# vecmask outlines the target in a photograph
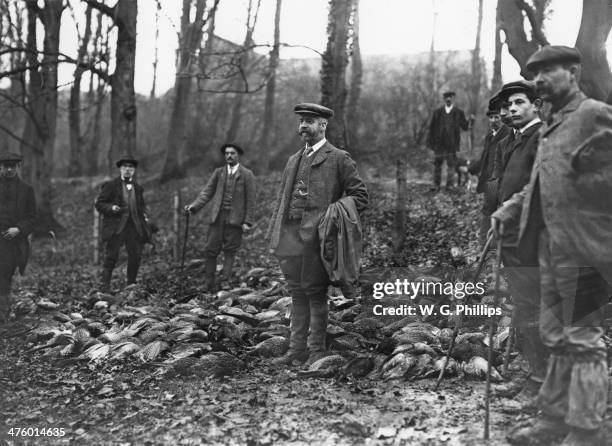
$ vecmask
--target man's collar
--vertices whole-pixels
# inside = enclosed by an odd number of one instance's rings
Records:
[[[237,170],[239,166],[239,163],[237,163],[233,166],[231,166],[228,164],[227,163],[228,173],[235,173]]]
[[[316,151],[322,147],[326,142],[326,138],[325,137],[323,138],[315,144],[312,147],[313,152],[311,153],[316,153]]]
[[[453,109],[454,105],[455,104],[451,104],[450,106],[445,104],[444,107],[446,112],[448,113]]]
[[[538,116],[518,130],[520,133],[524,133],[526,129],[527,129],[541,122],[542,122]]]

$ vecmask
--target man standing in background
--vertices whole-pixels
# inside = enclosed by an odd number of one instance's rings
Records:
[[[11,309],[11,287],[12,277],[17,267],[23,275],[30,251],[28,236],[33,230],[36,220],[36,208],[35,197],[32,187],[21,180],[18,174],[18,170],[22,160],[21,156],[13,153],[5,152],[0,155],[0,323],[7,323]]]
[[[428,145],[434,152],[434,182],[432,190],[437,192],[440,188],[442,165],[446,160],[447,170],[446,190],[451,190],[454,184],[454,176],[456,161],[456,154],[460,148],[460,130],[468,130],[473,119],[467,120],[463,111],[455,106],[455,91],[447,91],[443,93],[444,105],[434,111],[430,126],[428,138]]]

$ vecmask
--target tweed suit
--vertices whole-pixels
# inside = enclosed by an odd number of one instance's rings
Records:
[[[358,211],[363,211],[368,203],[368,195],[366,187],[359,175],[355,163],[346,152],[338,149],[326,141],[313,155],[306,181],[307,198],[301,219],[288,220],[288,212],[294,185],[304,150],[300,150],[290,157],[282,175],[279,193],[268,231],[271,248],[278,258],[292,294],[292,319],[290,349],[294,351],[305,351],[307,336],[310,352],[318,352],[324,350],[328,314],[327,293],[329,277],[322,263],[318,235],[318,223],[329,205],[337,201],[344,195],[353,197]]]
[[[545,414],[564,418],[568,426],[586,429],[595,429],[601,426],[606,407],[608,381],[605,346],[603,342],[603,311],[612,281],[612,247],[610,243],[612,235],[612,207],[610,202],[612,158],[609,154],[611,138],[607,138],[606,144],[593,144],[593,136],[606,134],[612,126],[612,107],[601,102],[586,98],[581,91],[571,96],[541,129],[539,145],[529,183],[522,191],[514,195],[493,215],[505,224],[519,223],[519,250],[532,248],[537,243],[541,277],[542,310],[540,317],[540,332],[544,342],[551,350],[547,374],[538,397],[540,407]]]

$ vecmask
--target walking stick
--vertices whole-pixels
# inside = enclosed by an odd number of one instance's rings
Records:
[[[490,393],[491,375],[493,352],[493,339],[496,323],[495,318],[491,317],[489,332],[488,359],[487,375],[486,379],[485,396],[485,412],[484,439],[489,440],[490,422]],[[503,225],[499,225],[499,235],[497,239],[496,266],[495,273],[495,284],[494,307],[498,307],[500,298],[499,294],[500,286],[501,253],[502,245]]]
[[[186,252],[189,228],[190,212],[187,212],[186,214],[185,229],[184,236],[182,253],[181,266],[181,273],[183,272],[185,261]]]
[[[454,327],[452,336],[448,351],[447,351],[443,365],[441,369],[435,385],[433,390],[438,390],[440,384],[443,379],[449,359],[451,355],[454,348],[459,329],[461,327],[462,315],[459,316],[458,320]],[[478,265],[473,277],[472,282],[476,281],[482,270],[488,252],[492,243],[494,236],[492,233],[488,238],[478,260]]]

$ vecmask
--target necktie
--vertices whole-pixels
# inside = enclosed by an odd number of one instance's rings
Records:
[[[310,156],[313,153],[314,149],[310,146],[306,148],[305,153],[306,157]]]

